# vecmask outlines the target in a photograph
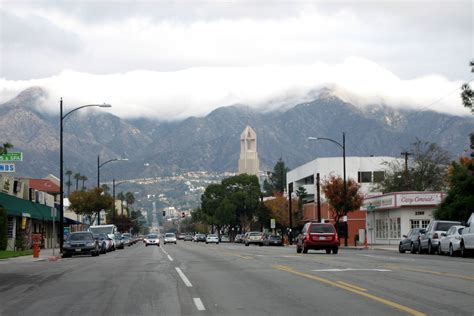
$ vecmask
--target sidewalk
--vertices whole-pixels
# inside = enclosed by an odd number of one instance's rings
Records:
[[[59,248],[56,248],[54,252],[55,255],[53,257],[53,249],[41,249],[40,252],[39,258],[35,258],[31,255],[17,257],[5,259],[0,259],[0,264],[10,263],[26,263],[30,262],[47,261],[55,261],[61,258],[59,251]]]
[[[340,248],[340,249],[355,250],[377,250],[394,251],[398,251],[398,243],[397,245],[379,244],[368,245],[368,247],[367,248],[362,245],[360,246],[352,246],[348,245],[347,247],[342,244],[341,243]],[[285,245],[285,247],[295,247],[295,243],[291,245]]]

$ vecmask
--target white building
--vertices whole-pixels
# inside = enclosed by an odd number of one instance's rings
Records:
[[[408,232],[411,228],[426,228],[433,217],[433,211],[446,195],[441,192],[399,192],[375,196],[366,198],[361,209],[367,211],[366,223],[368,244],[398,244],[402,236]]]
[[[259,176],[259,161],[257,151],[256,134],[254,130],[250,126],[246,126],[240,137],[240,157],[238,163],[238,174],[245,174],[254,175]]]
[[[287,186],[293,183],[293,191],[301,186],[305,188],[308,194],[308,199],[313,201],[316,191],[316,176],[319,172],[321,182],[326,178],[332,175],[343,177],[343,157],[329,157],[327,158],[319,158],[300,166],[292,170],[287,173]],[[369,157],[352,157],[346,157],[346,180],[351,178],[357,181],[361,186],[361,191],[364,196],[374,195],[374,184],[382,180],[387,168],[386,163],[402,159],[387,156]]]

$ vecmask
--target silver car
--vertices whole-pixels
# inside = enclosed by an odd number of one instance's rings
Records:
[[[441,233],[446,233],[452,226],[462,224],[458,221],[448,221],[432,220],[428,226],[425,230],[425,233],[421,235],[420,240],[418,252],[420,254],[426,251],[428,254],[432,254],[438,251],[440,238],[441,238]]]
[[[175,234],[173,233],[166,233],[164,236],[164,244],[171,243],[177,244],[175,243],[177,243],[177,239]]]
[[[438,253],[440,254],[447,253],[451,256],[455,256],[455,253],[460,252],[461,248],[462,232],[465,227],[459,225],[455,225],[450,228],[446,233],[441,234],[442,237],[440,241]]]

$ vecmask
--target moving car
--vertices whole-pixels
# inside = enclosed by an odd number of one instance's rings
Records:
[[[267,246],[283,246],[283,241],[281,236],[279,235],[267,235],[264,240],[264,245]]]
[[[426,232],[420,238],[420,242],[418,250],[420,254],[426,251],[428,254],[432,254],[438,251],[439,242],[441,237],[441,233],[445,233],[454,225],[458,225],[462,224],[458,221],[450,221],[432,220],[426,229]]]
[[[163,239],[164,244],[171,243],[177,244],[175,243],[177,243],[177,239],[175,234],[173,233],[166,233],[164,236],[164,241]]]
[[[217,234],[209,234],[206,236],[206,240],[205,242],[206,244],[211,243],[219,244],[219,239]]]
[[[75,232],[71,233],[63,245],[63,252],[62,257],[65,258],[70,257],[73,255],[80,255],[87,254],[93,256],[99,256],[100,250],[98,241],[94,237],[91,231],[88,232],[84,231],[82,232]]]
[[[304,225],[301,233],[298,235],[296,249],[297,253],[307,253],[309,249],[318,250],[324,249],[327,254],[333,252],[333,254],[337,254],[340,243],[339,238],[334,226],[329,223],[309,222]]]
[[[425,229],[421,228],[413,228],[405,235],[402,236],[404,237],[400,242],[399,247],[399,251],[400,253],[404,253],[405,251],[409,251],[414,254],[418,251],[421,235],[425,233]]]
[[[157,234],[149,234],[144,240],[146,248],[149,245],[154,245],[159,246],[160,244],[159,238]]]
[[[245,246],[249,246],[251,244],[255,244],[261,246],[263,246],[263,242],[264,234],[261,232],[251,232],[247,233],[244,240]]]
[[[450,228],[446,233],[441,233],[442,238],[441,239],[439,245],[438,253],[441,255],[444,253],[448,253],[450,256],[454,256],[456,253],[461,251],[461,247],[462,233],[465,226],[455,225]]]

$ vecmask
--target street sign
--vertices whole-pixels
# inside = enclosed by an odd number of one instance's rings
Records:
[[[0,163],[0,172],[4,172],[13,173],[15,172],[15,164],[13,163]]]
[[[23,153],[19,152],[8,152],[8,153],[0,155],[0,161],[10,162],[15,161],[23,161]]]
[[[275,229],[276,225],[276,222],[274,218],[271,219],[270,227],[271,225],[271,229]]]
[[[57,208],[53,207],[51,209],[51,217],[55,218],[57,214],[56,209]]]

